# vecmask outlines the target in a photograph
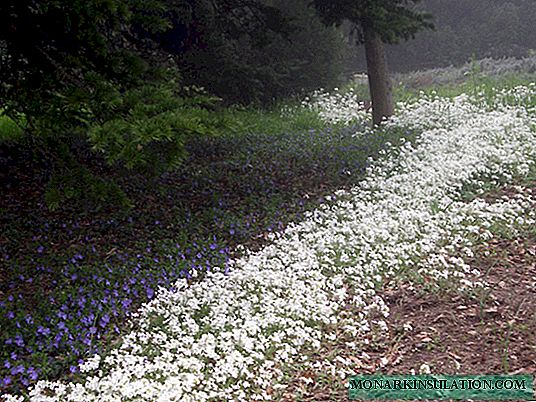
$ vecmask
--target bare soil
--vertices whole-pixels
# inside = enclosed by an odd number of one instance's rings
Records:
[[[405,374],[418,373],[423,364],[428,365],[433,373],[444,374],[536,374],[536,237],[494,241],[476,248],[475,255],[469,263],[480,271],[489,287],[469,292],[452,289],[433,293],[406,283],[384,290],[384,297],[390,306],[389,334],[371,343],[359,357],[351,354],[344,342],[338,340],[328,347],[322,347],[312,359],[328,359],[332,362],[334,355],[355,361],[354,371],[360,374]],[[346,385],[349,381],[335,375],[307,370],[292,375],[294,379],[284,393],[283,401],[347,401],[348,397]]]

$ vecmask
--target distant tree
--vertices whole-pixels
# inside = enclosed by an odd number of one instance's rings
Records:
[[[536,47],[536,30],[533,25],[536,18],[536,0],[505,0],[501,1],[491,0],[423,0],[417,7],[422,11],[430,12],[434,17],[435,32],[419,32],[411,43],[403,43],[386,47],[387,57],[392,72],[403,72],[464,64],[474,56],[478,59],[489,57],[495,58],[510,57],[528,57]],[[363,70],[366,66],[364,50],[359,48],[352,59],[347,60],[346,69],[353,72]]]
[[[155,37],[169,53],[177,55],[177,62],[186,83],[204,87],[210,92],[222,98],[228,104],[270,104],[275,100],[311,91],[320,87],[336,86],[342,67],[341,57],[345,44],[344,39],[336,28],[324,26],[308,0],[295,0],[291,2],[283,0],[189,0],[189,7],[184,7],[177,11],[173,28]]]
[[[400,39],[406,40],[414,37],[417,32],[425,28],[433,28],[430,14],[421,12],[412,7],[421,0],[312,0],[324,22],[330,25],[340,25],[343,21],[348,20],[353,24],[357,42],[365,45],[365,49],[370,90],[373,109],[373,124],[380,124],[384,118],[392,115],[394,111],[394,105],[384,47],[384,43],[398,43]]]

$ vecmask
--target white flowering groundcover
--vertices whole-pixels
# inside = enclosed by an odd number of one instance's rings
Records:
[[[358,338],[374,328],[385,329],[385,323],[379,318],[389,313],[378,289],[382,281],[407,271],[442,280],[448,278],[466,286],[478,286],[473,270],[459,256],[470,252],[471,241],[493,237],[490,227],[498,223],[513,227],[534,223],[534,200],[529,192],[520,189],[519,196],[491,204],[479,199],[469,202],[460,201],[463,188],[479,189],[486,183],[508,181],[529,172],[536,157],[535,110],[522,105],[536,96],[535,85],[497,94],[493,101],[460,97],[453,100],[426,98],[413,104],[399,105],[399,112],[387,125],[423,130],[417,142],[391,148],[380,160],[372,164],[364,181],[352,190],[335,193],[334,201],[308,214],[305,221],[291,225],[260,251],[248,253],[234,261],[229,275],[214,273],[197,283],[178,282],[176,291],[160,289],[157,298],[144,306],[133,319],[132,331],[123,338],[121,345],[106,356],[96,356],[80,368],[87,376],[82,383],[40,382],[28,392],[30,401],[241,401],[277,399],[277,391],[285,385],[284,369],[290,364],[308,359],[301,351],[319,347],[323,340],[335,337],[326,328],[336,326]],[[337,115],[336,102],[327,101],[325,115]],[[342,313],[349,305],[360,314],[349,317]],[[5,395],[4,401],[21,401],[25,398]]]

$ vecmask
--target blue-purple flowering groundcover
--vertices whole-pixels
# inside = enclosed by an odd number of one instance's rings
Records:
[[[17,389],[20,385],[27,386],[38,378],[52,378],[67,370],[76,375],[78,365],[86,357],[99,350],[119,332],[123,321],[141,302],[152,299],[159,286],[170,287],[175,280],[181,277],[188,277],[194,269],[201,272],[209,270],[214,266],[224,267],[228,256],[228,249],[214,241],[206,244],[193,243],[187,250],[177,246],[173,249],[155,251],[148,247],[143,254],[131,255],[118,253],[111,260],[100,263],[85,264],[85,255],[76,254],[59,269],[38,264],[33,276],[20,276],[8,284],[6,291],[9,295],[1,302],[0,309],[2,316],[2,387]]]
[[[304,210],[323,201],[322,195],[335,189],[354,184],[363,174],[370,157],[377,155],[384,143],[414,136],[409,132],[387,132],[355,138],[356,128],[276,134],[245,134],[197,140],[189,146],[190,158],[181,170],[155,179],[127,176],[113,178],[124,186],[135,205],[131,211],[85,213],[49,212],[42,204],[42,178],[28,176],[28,169],[13,169],[11,187],[3,196],[5,217],[2,230],[0,280],[0,391],[23,392],[36,379],[53,379],[62,376],[77,376],[77,366],[94,353],[113,345],[122,329],[128,324],[127,318],[142,302],[152,299],[160,286],[169,288],[179,278],[216,269],[225,270],[233,246],[244,243],[253,248],[262,243],[266,232],[282,229],[286,221],[299,219]]]

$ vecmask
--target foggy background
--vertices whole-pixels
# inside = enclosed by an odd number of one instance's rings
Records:
[[[527,57],[536,49],[536,1],[530,0],[424,0],[419,7],[433,14],[436,31],[420,31],[414,40],[389,46],[387,50],[389,64],[391,72],[400,72],[462,64],[470,60],[473,56],[477,59],[511,57]],[[349,58],[344,65],[348,72],[352,70],[366,71],[364,49],[361,45],[357,50],[355,57],[351,57],[352,53],[348,53]]]

